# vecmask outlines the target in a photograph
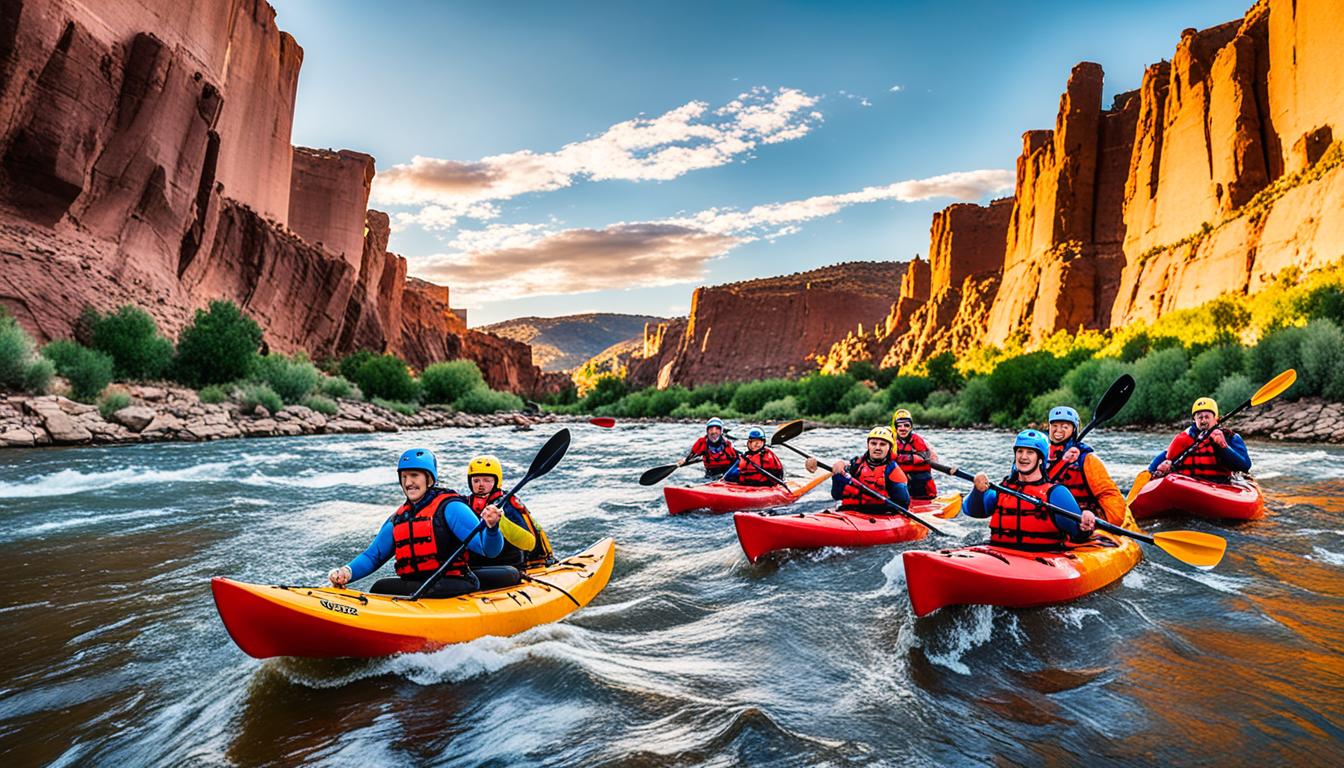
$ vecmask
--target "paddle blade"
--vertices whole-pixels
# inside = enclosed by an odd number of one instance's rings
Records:
[[[801,434],[804,429],[804,422],[800,419],[785,423],[776,429],[772,436],[770,441],[772,445],[781,445]]]
[[[639,484],[643,486],[648,486],[656,484],[662,481],[673,474],[680,466],[676,464],[671,464],[652,468],[644,472],[639,479]]]
[[[1130,374],[1126,373],[1116,379],[1108,389],[1094,409],[1093,421],[1098,423],[1107,421],[1115,416],[1127,403],[1135,389],[1135,380]]]
[[[944,519],[954,519],[960,514],[962,506],[962,494],[955,494],[955,495],[938,499],[938,501],[944,505],[942,510],[936,513],[935,516]]]
[[[1202,568],[1212,568],[1221,561],[1227,546],[1226,540],[1215,535],[1196,531],[1155,532],[1152,536],[1156,545],[1177,559],[1190,565]]]
[[[1146,470],[1142,470],[1136,477],[1133,484],[1130,489],[1126,499],[1127,504],[1133,504],[1142,488],[1152,479],[1150,473]]]
[[[595,417],[588,419],[589,423],[602,428],[613,428],[617,421],[611,417]]]
[[[534,478],[545,474],[555,467],[565,455],[570,444],[571,436],[568,428],[562,428],[551,437],[537,454],[527,472],[528,478]]]
[[[1276,397],[1287,389],[1296,381],[1297,375],[1295,369],[1288,369],[1272,379],[1259,389],[1251,398],[1251,406],[1258,406]]]

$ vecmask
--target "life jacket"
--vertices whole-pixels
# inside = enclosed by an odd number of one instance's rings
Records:
[[[1172,471],[1185,475],[1214,482],[1227,483],[1231,478],[1231,471],[1222,464],[1216,452],[1216,446],[1211,439],[1207,439],[1182,459],[1179,464],[1174,465]],[[1192,425],[1184,432],[1193,440],[1198,438],[1200,431]],[[1230,432],[1224,430],[1225,436],[1232,436]]]
[[[1049,463],[1050,471],[1046,473],[1055,483],[1068,489],[1075,499],[1081,509],[1091,511],[1100,518],[1105,519],[1099,500],[1090,488],[1083,468],[1088,454],[1094,450],[1082,443],[1075,443],[1071,446],[1079,449],[1080,455],[1077,460],[1057,470],[1055,466],[1065,452],[1067,444],[1051,444],[1050,449]]]
[[[912,498],[923,499],[932,499],[938,496],[930,465],[918,452],[928,452],[928,445],[922,438],[912,431],[906,440],[896,435],[895,460],[907,477],[908,488]]]
[[[738,454],[731,442],[722,437],[717,444],[710,443],[705,436],[701,436],[693,445],[690,453],[702,456],[704,468],[707,473],[718,474],[725,472],[739,459]]]
[[[525,553],[506,539],[499,555],[489,558],[473,553],[468,553],[468,560],[471,567],[479,567],[503,565],[525,568],[548,563],[553,556],[547,539],[541,529],[535,522],[526,507],[515,497],[510,500],[511,505],[517,509],[523,522],[522,526],[534,536],[535,542],[533,549]],[[497,489],[485,496],[472,495],[469,500],[470,507],[479,515],[489,505],[494,503],[503,497],[503,492]]]
[[[754,453],[749,451],[743,453],[739,456],[737,464],[739,484],[751,486],[768,486],[777,484],[760,470],[763,469],[777,477],[782,477],[782,465],[776,455],[767,448],[763,448],[759,451]],[[756,468],[758,463],[761,469]]]
[[[1041,550],[1062,549],[1066,546],[1067,535],[1056,527],[1051,514],[1045,507],[1035,505],[1004,493],[999,493],[990,520],[991,544],[1016,548]],[[1014,491],[1045,501],[1056,484],[1046,480],[1029,483],[1019,481],[1015,472],[1003,480],[1001,484]]]
[[[890,478],[897,482],[904,482],[906,477],[896,461],[891,459],[876,466],[869,462],[865,456],[859,456],[851,461],[847,469],[850,477],[887,498],[887,480],[895,472],[897,477]],[[842,510],[886,515],[895,513],[894,509],[877,500],[853,482],[849,482],[843,487],[839,507]]]
[[[444,571],[444,575],[462,576],[469,566],[463,543],[450,529],[440,512],[447,503],[467,500],[451,489],[430,488],[427,492],[427,497],[414,504],[406,502],[391,515],[396,574],[404,578],[426,578],[434,573],[448,556],[458,550],[463,549]]]

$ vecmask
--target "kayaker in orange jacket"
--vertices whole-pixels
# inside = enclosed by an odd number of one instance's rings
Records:
[[[892,425],[896,439],[894,447],[895,459],[906,476],[910,498],[922,500],[931,500],[937,497],[937,490],[929,461],[938,461],[938,455],[928,444],[923,437],[914,432],[911,411],[902,408],[895,411]]]
[[[1174,437],[1166,451],[1156,456],[1150,465],[1151,476],[1159,477],[1172,472],[1214,482],[1227,483],[1234,473],[1249,472],[1252,465],[1246,445],[1240,435],[1219,427],[1219,414],[1217,402],[1211,397],[1201,397],[1192,404],[1192,425]],[[1172,462],[1205,432],[1209,432],[1209,437],[1182,459],[1178,465]]]
[[[963,502],[963,511],[968,517],[989,518],[990,544],[1034,551],[1058,551],[1066,548],[1069,542],[1079,543],[1088,540],[1095,529],[1096,516],[1088,510],[1080,510],[1071,493],[1063,486],[1050,482],[1044,473],[1049,447],[1048,437],[1036,430],[1024,430],[1014,439],[1014,467],[1001,483],[1005,487],[1076,513],[1081,512],[1082,522],[1052,512],[1042,506],[1029,503],[991,489],[987,475],[981,472],[974,477],[974,489]]]
[[[1078,431],[1080,422],[1077,410],[1067,406],[1057,406],[1049,412],[1048,430],[1051,445],[1047,464],[1048,474],[1054,481],[1068,489],[1081,509],[1088,510],[1106,521],[1121,526],[1126,518],[1127,507],[1125,498],[1111,478],[1104,464],[1089,445],[1073,440]]]
[[[873,428],[868,434],[865,453],[848,461],[838,460],[829,468],[833,476],[831,492],[832,498],[840,502],[839,509],[881,515],[900,514],[861,489],[858,482],[883,495],[901,507],[909,508],[911,495],[908,490],[906,475],[892,455],[894,435],[887,426]],[[805,463],[808,473],[816,472],[818,461],[810,456]]]

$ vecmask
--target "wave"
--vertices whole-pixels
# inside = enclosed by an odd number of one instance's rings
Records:
[[[16,482],[0,482],[0,498],[12,498],[55,497],[99,491],[125,486],[137,486],[187,482],[206,482],[230,479],[231,470],[241,465],[241,462],[214,462],[176,469],[157,469],[146,466],[137,466],[100,472],[87,473],[72,469],[64,469],[47,475],[35,476]]]

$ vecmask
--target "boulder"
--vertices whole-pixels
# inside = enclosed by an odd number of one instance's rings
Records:
[[[154,409],[144,406],[128,406],[117,411],[112,414],[113,421],[136,433],[143,431],[158,416]]]

